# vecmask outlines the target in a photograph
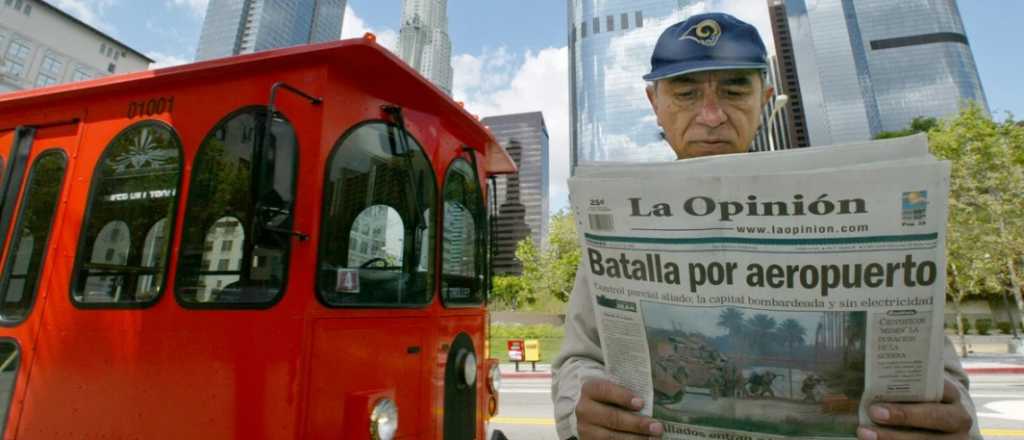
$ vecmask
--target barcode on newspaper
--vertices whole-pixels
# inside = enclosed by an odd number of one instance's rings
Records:
[[[597,231],[613,231],[614,227],[613,214],[588,214],[590,229]]]

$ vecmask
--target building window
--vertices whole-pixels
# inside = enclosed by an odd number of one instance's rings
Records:
[[[44,73],[40,73],[37,77],[35,84],[36,87],[43,87],[55,84],[57,83],[57,79]]]
[[[636,11],[635,14],[635,26],[639,28],[644,26],[643,17],[643,12],[641,11]]]
[[[27,16],[29,16],[31,13],[32,7],[31,5],[26,3],[22,11]]]
[[[7,52],[7,58],[21,61],[25,60],[31,51],[30,47],[20,41],[16,40],[12,40]]]
[[[46,72],[55,75],[59,75],[59,74],[63,68],[63,63],[49,54],[44,56],[44,57],[41,63],[41,69]]]
[[[104,54],[106,50],[106,45],[105,43],[101,43],[100,50],[98,51],[102,54]]]
[[[605,31],[610,32],[614,31],[615,27],[615,23],[614,16],[609,15],[606,19],[607,29]]]
[[[629,29],[629,21],[628,14],[626,13],[622,13],[620,19],[620,24],[622,29],[624,30]]]
[[[8,59],[7,59],[4,65],[3,69],[8,75],[17,77],[21,77],[24,73],[24,66],[22,63]]]
[[[580,38],[586,38],[587,36],[587,22],[582,22],[580,28]]]
[[[15,6],[14,6],[16,10],[20,10],[22,8],[23,4],[23,0],[15,0]]]
[[[233,241],[231,240],[226,240],[222,242],[221,247],[221,252],[230,252],[232,249],[233,245]],[[230,233],[234,232],[234,228],[230,228]]]
[[[112,74],[115,73],[116,67],[116,65],[112,63],[111,62],[108,66],[108,72]]]
[[[84,80],[91,79],[91,75],[85,71],[80,68],[76,68],[72,74],[71,81],[80,81]]]
[[[593,32],[595,35],[599,33],[600,33],[600,18],[598,17],[594,17],[593,20]]]

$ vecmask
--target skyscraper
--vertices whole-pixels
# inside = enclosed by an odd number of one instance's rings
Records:
[[[402,25],[399,38],[398,53],[401,58],[446,93],[451,95],[453,72],[451,61],[451,43],[448,33],[447,0],[404,0],[402,12]]]
[[[196,55],[197,61],[302,44],[331,41],[340,38],[346,0],[209,0]]]
[[[810,145],[808,138],[806,122],[801,96],[800,86],[793,49],[792,36],[789,27],[784,0],[768,0],[768,4],[776,56],[779,81],[775,86],[778,93],[787,95],[789,102],[781,111],[780,115],[786,122],[787,135],[792,147],[806,147]]]
[[[774,8],[784,5],[806,123],[810,144],[819,145],[867,140],[882,132],[906,129],[915,116],[940,117],[955,114],[967,99],[975,101],[988,108],[978,73],[955,0],[921,0],[911,1],[871,0],[782,0],[769,3]]]
[[[549,137],[543,115],[539,112],[504,115],[484,118],[481,122],[490,128],[497,141],[506,149],[519,168],[517,174],[497,177],[495,192],[498,208],[495,230],[493,267],[496,274],[519,274],[523,271],[521,265],[515,258],[516,243],[529,236],[539,249],[547,236],[549,205],[548,187]]]

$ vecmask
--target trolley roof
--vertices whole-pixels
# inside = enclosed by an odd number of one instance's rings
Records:
[[[127,86],[148,87],[198,76],[213,76],[268,66],[294,63],[338,65],[347,77],[364,87],[376,97],[414,110],[437,115],[454,134],[485,155],[487,172],[491,175],[515,173],[517,169],[513,160],[479,120],[391,52],[374,42],[375,38],[368,37],[285,48],[158,69],[115,75],[84,81],[22,91],[0,94],[0,113],[22,106],[38,106],[61,100],[86,97],[120,90]]]

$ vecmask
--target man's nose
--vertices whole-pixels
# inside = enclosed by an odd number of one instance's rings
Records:
[[[704,125],[714,128],[724,123],[728,119],[719,103],[719,99],[716,93],[706,93],[698,109],[697,122]]]

